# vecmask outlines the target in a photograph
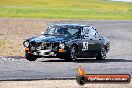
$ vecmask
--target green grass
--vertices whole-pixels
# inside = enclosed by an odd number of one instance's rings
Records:
[[[120,19],[127,20],[132,20],[132,3],[124,2],[113,2],[109,0],[0,0],[0,17],[18,18],[40,18],[57,19],[117,19],[122,20]]]

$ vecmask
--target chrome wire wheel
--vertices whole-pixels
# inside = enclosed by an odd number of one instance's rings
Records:
[[[103,47],[101,50],[101,55],[102,59],[105,59],[106,57],[106,49]]]
[[[77,57],[75,56],[77,55],[76,48],[74,45],[71,49],[70,55],[71,59],[72,60],[76,60]]]
[[[103,46],[100,51],[96,57],[97,60],[105,60],[107,52],[105,46]]]

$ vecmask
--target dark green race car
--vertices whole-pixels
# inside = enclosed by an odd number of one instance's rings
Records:
[[[90,26],[74,24],[57,24],[49,26],[45,33],[43,32],[42,31],[42,36],[37,37],[33,37],[25,40],[23,43],[23,44],[25,48],[25,55],[26,59],[30,61],[34,61],[38,58],[45,57],[52,57],[59,58],[63,59],[67,61],[74,61],[78,58],[95,58],[95,56],[97,60],[104,60],[106,57],[107,52],[109,51],[110,45],[109,40],[106,38],[102,36],[98,33],[94,27]]]

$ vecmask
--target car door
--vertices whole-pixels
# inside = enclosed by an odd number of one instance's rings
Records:
[[[101,43],[102,39],[96,34],[98,34],[94,28],[92,27],[84,27],[82,31],[83,32],[82,36],[83,34],[82,39],[82,55],[85,57],[94,57],[100,49],[101,47]]]

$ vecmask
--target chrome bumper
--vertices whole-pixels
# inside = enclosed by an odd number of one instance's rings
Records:
[[[33,52],[33,55],[44,56],[56,56],[56,54],[50,50],[41,50]]]

